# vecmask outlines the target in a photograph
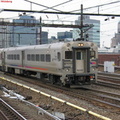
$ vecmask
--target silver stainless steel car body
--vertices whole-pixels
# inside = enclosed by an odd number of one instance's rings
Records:
[[[53,83],[60,83],[63,85],[68,85],[66,86],[75,85],[80,85],[89,84],[93,81],[97,81],[97,67],[98,53],[97,47],[94,43],[90,42],[82,41],[73,41],[71,42],[62,42],[49,44],[20,47],[6,48],[0,51],[3,55],[4,59],[3,58],[5,64],[3,66],[1,63],[1,67],[5,67],[4,68],[6,72],[21,74],[30,75],[36,75],[41,78],[46,77]]]

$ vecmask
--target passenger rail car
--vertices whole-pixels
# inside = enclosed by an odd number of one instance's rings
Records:
[[[98,56],[97,47],[94,43],[90,42],[82,41],[73,41],[71,42],[66,42],[54,43],[50,44],[38,45],[23,47],[19,47],[7,48],[0,50],[0,65],[1,67],[5,72],[28,75],[35,75],[39,78],[48,78],[49,81],[54,84],[55,83],[61,83],[61,85],[69,86],[74,85],[82,85],[89,84],[96,81],[97,79],[97,70],[98,64],[97,66]]]

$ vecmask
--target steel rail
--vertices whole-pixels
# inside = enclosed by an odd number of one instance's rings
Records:
[[[15,115],[18,119],[19,120],[28,120],[24,117],[13,108],[7,103],[2,99],[0,97],[0,100],[1,104],[2,104]]]
[[[114,96],[120,98],[120,94],[115,93],[106,91],[99,90],[87,87],[81,87],[83,88],[87,90],[88,90],[98,93],[102,93],[108,95]]]
[[[105,75],[98,75],[98,79],[102,79],[115,82],[118,83],[120,83],[120,77],[119,79],[120,76],[118,77],[109,76]]]
[[[97,83],[93,83],[96,85],[105,86],[106,87],[110,87],[116,89],[120,89],[120,84],[116,84],[111,82],[106,82],[102,80],[98,80]]]
[[[100,119],[106,120],[110,120],[112,119],[103,116],[99,114],[95,113],[91,111],[86,110],[86,109],[71,103],[61,99],[54,96],[49,95],[49,94],[35,89],[25,85],[18,83],[15,82],[1,77],[1,79],[3,79],[4,80],[12,83],[25,88],[33,91],[40,94],[55,100],[65,104],[69,106],[73,107],[85,112],[89,113],[89,114],[94,116],[95,117],[102,118]],[[81,95],[81,98],[86,99],[84,98],[86,97]],[[75,96],[75,93],[71,94]],[[90,97],[86,98],[88,102],[88,98]],[[93,100],[94,99],[90,100],[93,101]],[[68,89],[67,90],[68,92]],[[97,103],[97,100],[96,101]]]

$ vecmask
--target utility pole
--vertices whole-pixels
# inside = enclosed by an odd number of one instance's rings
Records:
[[[14,27],[16,26],[12,26],[12,32],[13,30],[12,39],[12,44],[10,45],[14,46],[15,42],[14,39],[14,34],[15,36],[14,31]]]
[[[83,5],[81,3],[81,11],[80,15],[81,13],[80,22],[80,26],[82,26],[78,29],[80,29],[80,35],[79,33],[80,37],[78,40],[83,41],[89,41],[86,39],[90,36],[88,34],[84,35],[85,31],[86,32],[94,26],[95,25],[89,24],[85,24],[84,26],[83,19],[83,14],[84,16],[83,9]],[[84,28],[87,26],[89,28]]]
[[[32,2],[30,2],[30,10],[32,10]]]
[[[80,31],[81,33],[80,34],[81,38],[80,39],[84,41],[83,34],[83,5],[81,3],[81,17],[80,24],[81,28]]]
[[[41,42],[42,38],[42,28],[41,24],[42,26],[41,20],[42,22],[42,18],[40,16],[40,39],[39,44],[43,43]]]
[[[20,46],[20,33],[18,33],[18,43]]]

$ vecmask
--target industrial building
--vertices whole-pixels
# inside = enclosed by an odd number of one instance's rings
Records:
[[[25,13],[19,15],[19,19],[13,19],[12,23],[18,24],[16,23],[20,23],[24,24],[20,26],[19,25],[7,26],[8,25],[4,26],[0,26],[0,47],[3,48],[16,46],[29,45],[45,44],[48,43],[48,32],[41,31],[41,30],[40,26],[35,26],[36,22],[38,25],[39,21],[37,20],[36,20],[34,16],[25,15],[27,14]],[[27,26],[27,24],[30,24],[34,26]]]
[[[90,16],[83,16],[83,24],[86,25],[84,24],[93,25],[93,27],[89,29],[89,30],[84,33],[84,39],[85,37],[87,41],[88,39],[88,41],[96,43],[98,46],[99,48],[100,46],[100,20],[91,19]],[[80,29],[76,28],[74,28],[73,33],[73,38],[75,39],[80,38]],[[81,16],[80,18],[79,16],[78,20],[75,20],[75,24],[78,25],[80,25]]]
[[[119,43],[120,45],[120,22],[118,22],[118,29],[116,34],[115,32],[115,36],[111,39],[111,47],[114,47],[118,45]]]

